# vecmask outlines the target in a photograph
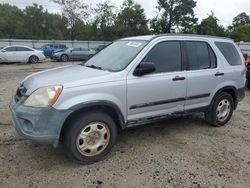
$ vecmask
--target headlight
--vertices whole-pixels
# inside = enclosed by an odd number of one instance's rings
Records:
[[[54,105],[54,104],[57,100],[60,95],[63,88],[62,86],[48,86],[46,87],[40,88],[33,92],[28,98],[25,102],[24,104],[25,106],[38,107],[48,107]]]

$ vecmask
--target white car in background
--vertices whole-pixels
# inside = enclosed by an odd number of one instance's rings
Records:
[[[38,50],[25,46],[17,45],[13,46],[15,45],[11,46],[8,46],[0,50],[0,63],[18,62],[29,63],[37,63],[45,60],[45,55],[44,57],[43,51]]]

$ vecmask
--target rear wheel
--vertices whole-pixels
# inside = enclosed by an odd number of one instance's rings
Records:
[[[219,127],[225,125],[230,119],[232,115],[234,108],[234,102],[232,97],[230,94],[223,92],[219,94],[218,94],[213,102],[211,110],[205,114],[206,119],[211,125]]]
[[[63,54],[61,57],[61,61],[66,62],[70,59],[69,58],[67,55]]]
[[[117,135],[117,129],[115,124],[112,118],[106,114],[102,112],[90,112],[92,113],[87,113],[80,116],[74,120],[72,122],[69,126],[64,132],[63,139],[66,153],[68,157],[72,160],[82,164],[89,164],[101,160],[106,157],[112,148],[116,141]]]
[[[30,63],[34,64],[39,62],[39,58],[37,56],[34,55],[30,56],[29,61],[29,63]]]

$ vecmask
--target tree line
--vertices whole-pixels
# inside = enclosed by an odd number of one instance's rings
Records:
[[[212,11],[205,19],[198,23],[198,19],[194,13],[194,9],[196,6],[196,1],[192,0],[158,0],[158,6],[154,9],[157,13],[155,17],[151,19],[147,19],[145,12],[142,6],[133,0],[125,0],[120,7],[116,7],[110,0],[97,4],[94,9],[80,0],[52,0],[60,6],[62,13],[58,14],[48,12],[42,5],[34,4],[23,9],[7,4],[0,4],[0,38],[32,39],[63,40],[107,40],[111,41],[122,37],[151,34],[172,33],[183,33],[208,35],[223,36],[232,38],[236,41],[250,41],[250,17],[247,13],[243,12],[236,15],[231,24],[226,28],[220,24],[218,19]]]

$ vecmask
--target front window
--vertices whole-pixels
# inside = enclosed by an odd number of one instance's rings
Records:
[[[107,47],[95,56],[85,63],[85,66],[89,67],[98,68],[104,70],[112,71],[117,72],[122,70],[126,68],[137,55],[146,45],[149,41],[134,41],[123,40],[115,42]]]
[[[180,42],[176,41],[164,41],[166,42],[161,42],[154,46],[151,50],[146,56],[143,60],[143,62],[151,62],[155,64],[155,67],[156,69],[154,73],[173,72],[177,71],[181,71],[181,46]]]
[[[10,47],[3,49],[7,52],[9,52],[16,51],[16,47]]]

